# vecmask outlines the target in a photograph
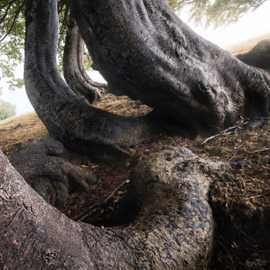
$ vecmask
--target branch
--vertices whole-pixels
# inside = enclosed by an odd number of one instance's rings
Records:
[[[19,16],[21,11],[23,8],[25,4],[25,0],[22,3],[17,9],[14,16],[11,24],[9,28],[6,33],[6,34],[3,35],[0,39],[0,43],[10,34],[14,27]]]

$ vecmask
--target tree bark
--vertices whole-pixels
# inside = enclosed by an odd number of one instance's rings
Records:
[[[66,81],[71,89],[77,94],[82,96],[86,98],[89,103],[91,103],[99,98],[107,92],[107,88],[106,84],[102,84],[94,81],[90,79],[85,70],[83,66],[83,60],[84,44],[79,31],[78,27],[71,17],[69,24],[66,37],[64,50],[63,65],[64,76]]]
[[[145,269],[154,270],[205,269],[211,252],[213,232],[212,212],[208,204],[209,171],[220,169],[218,165],[199,159],[184,148],[167,148],[162,151],[145,158],[138,163],[131,178],[131,185],[127,195],[134,199],[139,208],[136,217],[130,224],[120,227],[98,227],[73,221],[46,203],[24,180],[10,164],[4,155],[0,153],[0,233],[1,237],[0,246],[0,269],[24,269],[32,270],[43,269],[92,269],[119,269],[126,270]]]
[[[61,142],[57,141],[47,135],[46,137],[29,141],[20,145],[19,149],[15,149],[7,154],[11,163],[24,178],[27,183],[32,187],[48,202],[59,209],[64,209],[70,194],[72,185],[88,193],[89,191],[89,185],[96,184],[96,177],[90,172],[81,168],[79,164],[82,164],[84,160],[83,156],[79,158],[75,159],[74,154],[66,149]]]
[[[149,117],[128,118],[114,115],[90,106],[84,99],[75,95],[62,79],[57,70],[56,65],[56,49],[58,33],[58,21],[56,3],[58,1],[34,1],[28,0],[26,3],[26,30],[25,53],[25,82],[26,90],[30,100],[38,115],[48,129],[49,133],[64,143],[67,147],[93,156],[98,155],[98,158],[104,158],[115,153],[125,153],[125,147],[138,143],[152,135],[154,129],[149,125]]]
[[[107,81],[112,92],[116,94],[124,94],[141,101],[154,108],[164,117],[177,123],[179,127],[186,126],[196,130],[206,129],[215,131],[233,123],[242,116],[253,118],[268,116],[269,110],[269,98],[270,80],[268,74],[260,70],[247,66],[229,53],[200,37],[195,33],[177,17],[163,0],[118,0],[95,1],[79,0],[72,2],[72,8],[82,35],[94,60],[98,65],[102,74]]]

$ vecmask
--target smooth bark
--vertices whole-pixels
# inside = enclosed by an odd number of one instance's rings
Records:
[[[116,94],[124,94],[141,101],[155,109],[159,115],[178,124],[179,128],[182,126],[191,128],[199,131],[203,129],[215,131],[219,129],[232,124],[243,116],[253,118],[268,116],[269,110],[269,103],[270,81],[268,74],[244,64],[229,53],[219,48],[196,34],[174,14],[165,1],[159,0],[115,0],[97,1],[78,0],[72,2],[72,8],[82,35],[94,60],[98,65],[102,74],[108,82],[111,90]]]
[[[63,62],[63,66],[64,76],[66,81],[71,89],[77,94],[82,96],[86,98],[89,103],[91,103],[99,98],[103,95],[108,91],[106,84],[102,84],[94,81],[89,77],[84,68],[83,63],[84,44],[79,31],[78,27],[71,17],[69,24],[66,37],[64,51]]]
[[[129,118],[114,115],[90,106],[83,98],[76,96],[62,79],[56,67],[56,49],[58,33],[58,20],[56,4],[57,1],[34,1],[28,0],[26,3],[26,30],[25,53],[25,82],[26,90],[30,100],[38,115],[48,129],[49,133],[64,143],[67,147],[79,152],[83,152],[99,158],[104,158],[114,153],[125,153],[125,147],[138,143],[147,138],[152,134],[153,130],[150,126],[148,117]]]

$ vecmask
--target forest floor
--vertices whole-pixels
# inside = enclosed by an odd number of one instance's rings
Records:
[[[75,190],[70,199],[64,212],[71,218],[100,225],[106,219],[111,220],[115,212],[128,184],[129,174],[132,168],[132,162],[139,156],[146,155],[165,144],[185,146],[202,158],[225,162],[231,168],[225,180],[215,182],[212,186],[209,196],[216,224],[216,232],[214,252],[210,265],[210,270],[238,270],[242,269],[255,270],[270,269],[270,236],[269,232],[270,220],[270,123],[266,122],[253,125],[245,121],[241,121],[234,126],[220,133],[208,138],[186,139],[188,138],[162,136],[155,142],[151,141],[137,148],[129,149],[133,157],[125,164],[106,164],[86,163],[81,166],[94,172],[97,176],[97,183],[90,187],[89,193],[82,193]],[[0,148],[7,154],[21,144],[47,135],[46,129],[34,112],[18,117],[14,117],[0,123]],[[132,101],[125,97],[115,97],[108,94],[94,106],[122,115],[140,115],[150,111],[149,107],[143,105],[136,101]],[[115,216],[115,220],[120,215],[129,215],[123,212]]]

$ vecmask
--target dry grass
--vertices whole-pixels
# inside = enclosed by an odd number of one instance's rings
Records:
[[[21,144],[31,139],[44,137],[48,133],[45,127],[39,119],[35,112],[31,113],[28,113],[18,117],[12,117],[6,120],[0,122],[0,149],[6,153],[10,152],[16,145]],[[142,104],[138,101],[131,100],[125,96],[116,97],[112,95],[107,95],[99,101],[94,104],[94,106],[99,108],[119,115],[132,116],[137,116],[145,114],[151,110],[148,106]]]
[[[261,207],[267,207],[270,209],[270,129],[270,123],[261,124],[255,128],[250,127],[246,124],[241,123],[234,130],[227,132],[218,136],[204,145],[200,143],[191,146],[200,156],[204,156],[208,158],[225,162],[230,166],[234,177],[222,185],[220,192],[220,196],[227,200],[228,208],[230,204],[242,204],[256,210]]]
[[[30,113],[17,117],[12,117],[6,120],[0,121],[0,149],[6,153],[12,150],[13,147],[19,144],[21,144],[31,139],[40,138],[46,135],[47,131],[45,127],[39,119],[35,113]]]
[[[151,108],[146,105],[142,104],[140,101],[136,100],[132,100],[130,99],[126,96],[117,96],[119,97],[109,94],[105,96],[100,100],[93,105],[96,107],[102,109],[109,112],[114,113],[118,115],[131,116],[140,116],[145,114],[151,111]]]

